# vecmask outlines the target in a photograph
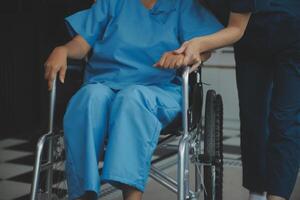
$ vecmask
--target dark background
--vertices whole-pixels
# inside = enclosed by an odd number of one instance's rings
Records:
[[[0,11],[0,110],[0,133],[1,137],[14,136],[25,136],[40,135],[43,130],[47,128],[48,96],[46,83],[43,78],[44,69],[43,64],[51,51],[56,46],[62,44],[70,39],[66,30],[63,18],[79,10],[87,8],[91,5],[92,0],[7,0],[1,2]]]

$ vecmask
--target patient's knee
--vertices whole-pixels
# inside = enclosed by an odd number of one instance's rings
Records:
[[[80,89],[74,97],[77,95],[80,99],[78,100],[87,101],[93,100],[102,101],[106,101],[111,100],[114,94],[114,92],[109,88],[108,87],[101,84],[87,84]]]
[[[135,103],[145,105],[147,105],[149,100],[148,101],[147,96],[150,97],[147,93],[149,89],[147,87],[140,85],[133,85],[135,86],[130,86],[120,91],[116,96],[114,102],[131,103]]]
[[[64,117],[64,127],[71,125],[79,125],[85,122],[89,118],[94,116],[92,114],[102,112],[106,112],[115,93],[109,88],[100,84],[89,84],[81,88],[71,99],[67,107]]]

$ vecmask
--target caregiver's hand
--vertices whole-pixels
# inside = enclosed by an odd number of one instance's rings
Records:
[[[54,49],[48,58],[44,65],[45,67],[45,79],[48,80],[48,89],[50,90],[52,89],[53,81],[54,81],[57,74],[59,71],[59,78],[62,83],[64,83],[65,76],[67,68],[67,59],[68,53],[67,48],[63,46],[59,46]]]
[[[198,39],[196,38],[195,38],[188,41],[184,42],[180,48],[174,51],[175,54],[184,54],[185,56],[184,61],[184,65],[191,65],[196,63],[202,60],[202,61],[206,61],[201,59],[201,54],[203,53],[205,53],[200,50],[200,44]]]
[[[195,53],[190,51],[189,49],[181,48],[182,53],[178,53],[177,51],[169,52],[165,53],[155,65],[155,66],[165,68],[178,68],[184,66],[190,66],[199,65],[201,62],[201,58],[200,54]],[[179,60],[179,57],[177,60],[176,56],[181,56]]]

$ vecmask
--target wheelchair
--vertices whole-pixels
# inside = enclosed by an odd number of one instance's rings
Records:
[[[189,66],[181,70],[183,94],[182,109],[181,116],[179,116],[170,124],[162,130],[159,141],[157,145],[157,149],[168,150],[172,150],[173,153],[152,160],[150,173],[150,177],[172,192],[176,193],[178,200],[194,200],[198,199],[211,200],[222,200],[223,179],[223,110],[222,97],[213,90],[207,91],[206,97],[204,117],[203,117],[203,84],[201,80],[201,65],[197,70],[191,73]],[[64,169],[65,157],[62,124],[62,117],[68,101],[82,83],[83,77],[83,70],[85,62],[68,64],[68,70],[65,84],[63,85],[58,81],[54,81],[53,88],[50,95],[49,129],[47,133],[41,136],[37,143],[34,168],[31,189],[31,200],[50,200],[67,199],[67,190],[66,177]],[[155,166],[155,163],[168,158],[177,154],[177,181]],[[191,172],[190,165],[194,165],[195,175],[195,181],[192,188],[190,177]],[[107,195],[111,190],[107,188],[101,191],[101,196]],[[99,166],[99,173],[101,173],[101,166]]]

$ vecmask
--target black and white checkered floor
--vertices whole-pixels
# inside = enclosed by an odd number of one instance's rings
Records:
[[[37,138],[31,139],[29,140],[22,137],[5,137],[0,140],[0,200],[9,200],[13,199],[17,200],[29,199],[29,195],[30,187],[32,179],[32,172],[34,160],[34,151],[37,140]],[[240,161],[240,150],[239,146],[240,142],[238,130],[224,130],[224,158],[234,161]],[[161,156],[161,152],[156,152],[155,158]]]

